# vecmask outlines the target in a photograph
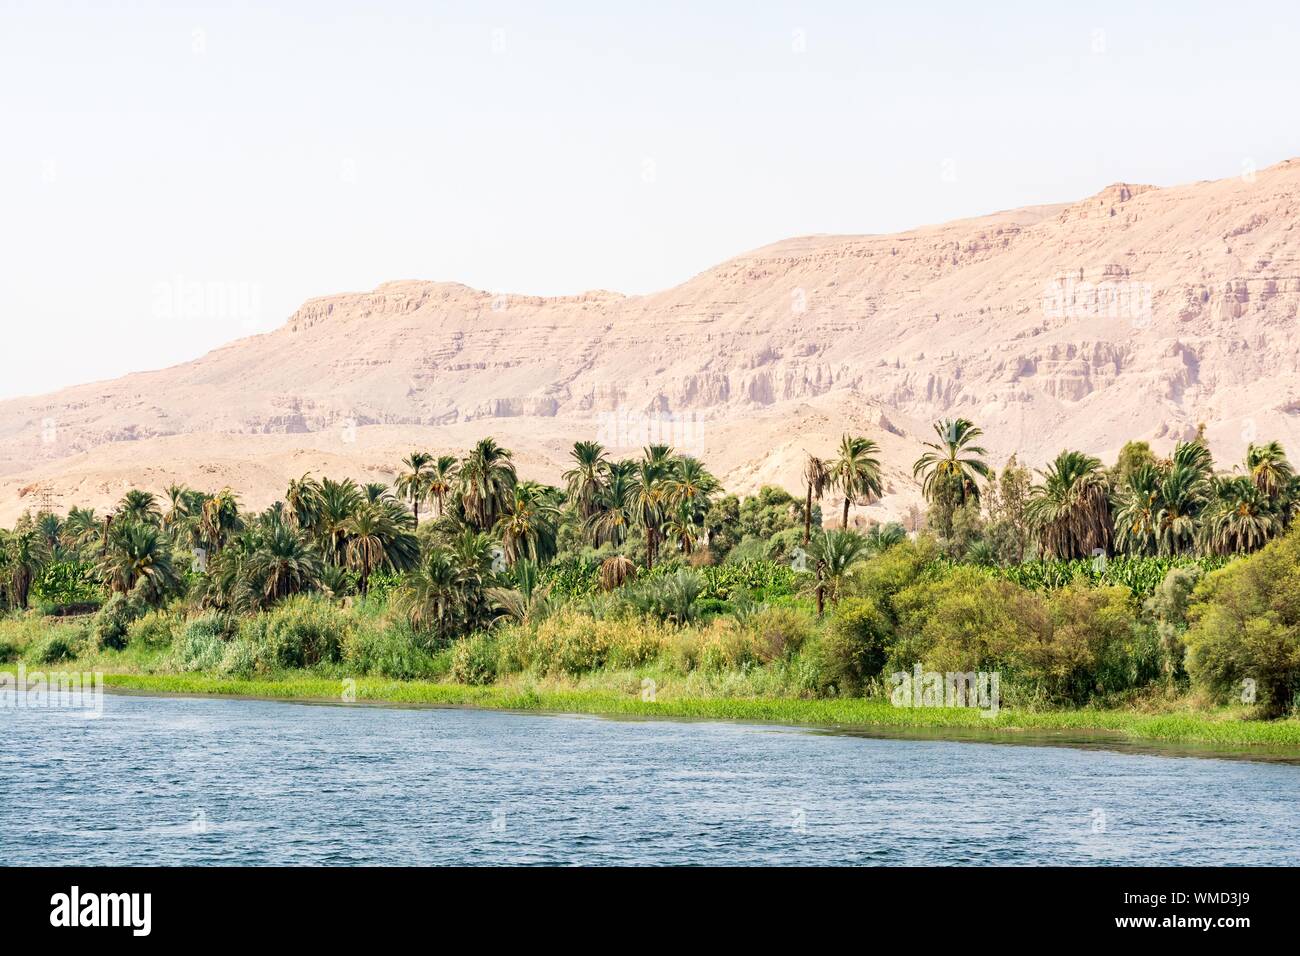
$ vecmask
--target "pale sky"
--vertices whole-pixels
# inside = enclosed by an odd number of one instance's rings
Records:
[[[407,278],[451,280],[494,291],[558,294],[602,287],[634,294],[671,286],[731,256],[785,237],[813,233],[879,233],[1030,204],[1080,199],[1117,180],[1165,185],[1230,176],[1300,154],[1299,5],[1293,3],[775,3],[583,3],[305,2],[301,4],[0,1],[0,306],[6,355],[0,398],[186,361],[228,340],[278,326],[305,298]]]

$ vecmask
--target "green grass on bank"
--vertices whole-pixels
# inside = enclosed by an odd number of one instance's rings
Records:
[[[1128,741],[1177,742],[1248,752],[1263,748],[1300,753],[1300,720],[1264,721],[1243,719],[1239,710],[1143,714],[1126,710],[1089,709],[1032,711],[1004,710],[989,719],[970,709],[900,708],[880,699],[848,698],[808,700],[801,699],[662,696],[656,701],[643,701],[639,692],[513,684],[477,687],[418,681],[395,681],[362,677],[349,684],[357,702],[473,707],[503,710],[647,717],[775,722],[794,725],[871,730],[952,730],[957,737],[984,735],[993,738],[1056,732],[1103,732]],[[344,702],[344,680],[303,673],[272,679],[234,679],[195,674],[176,675],[116,673],[105,675],[105,684],[116,689],[168,694],[219,695],[301,701]]]

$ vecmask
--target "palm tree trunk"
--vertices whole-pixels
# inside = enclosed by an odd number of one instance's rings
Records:
[[[418,529],[419,521],[419,499],[417,495],[416,497],[413,497],[413,504],[414,526]]]
[[[850,503],[851,499],[846,495],[844,502],[843,513],[842,528],[846,530],[848,529],[848,523]]]
[[[803,545],[808,545],[810,541],[811,515],[812,499],[812,487],[810,483],[807,487],[805,512],[804,521],[804,528]]]

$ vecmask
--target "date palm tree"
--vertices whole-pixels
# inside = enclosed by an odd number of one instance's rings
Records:
[[[11,533],[5,543],[6,558],[5,567],[9,577],[9,585],[15,605],[22,610],[27,610],[31,586],[51,559],[51,552],[45,536],[37,527],[28,527]]]
[[[157,603],[168,594],[180,588],[181,577],[174,566],[171,550],[161,530],[152,524],[136,521],[119,521],[112,525],[107,539],[105,552],[99,563],[100,578],[111,591],[124,594],[139,590],[150,603]]]
[[[163,514],[156,497],[152,492],[133,488],[128,490],[118,504],[117,509],[117,516],[122,519],[148,524],[161,525]]]
[[[594,506],[594,511],[582,525],[596,547],[605,544],[622,545],[636,520],[635,502],[636,498],[635,466],[629,462],[616,462],[611,464],[605,485],[601,489]]]
[[[1063,451],[1047,469],[1039,472],[1044,481],[1032,487],[1026,509],[1026,518],[1038,537],[1044,556],[1065,559],[1086,557],[1098,550],[1109,551],[1112,535],[1112,525],[1108,497],[1108,483],[1099,459],[1076,451]]]
[[[350,521],[361,507],[364,499],[358,486],[350,477],[339,482],[325,477],[320,484],[320,509],[316,524],[316,542],[325,562],[341,567],[346,564]]]
[[[837,458],[830,467],[833,482],[844,496],[842,528],[848,529],[849,508],[852,502],[857,499],[881,495],[881,474],[879,461],[875,456],[879,451],[878,445],[870,439],[846,434],[842,438]]]
[[[1246,475],[1214,477],[1210,484],[1210,500],[1200,527],[1202,549],[1209,553],[1225,555],[1250,552],[1258,549],[1283,530],[1282,515],[1272,504],[1266,494]]]
[[[431,464],[429,469],[428,492],[437,504],[437,512],[439,519],[444,515],[446,498],[456,487],[460,464],[458,459],[453,455],[443,455],[436,458]]]
[[[1276,503],[1288,487],[1295,475],[1294,469],[1288,460],[1282,445],[1278,442],[1274,441],[1265,444],[1257,445],[1252,443],[1248,447],[1245,463],[1247,474],[1260,492]]]
[[[419,523],[420,504],[429,498],[433,456],[425,452],[413,451],[402,462],[403,469],[397,476],[395,485],[398,494],[411,503],[416,527]]]
[[[318,532],[323,506],[321,485],[308,473],[299,478],[291,480],[285,493],[285,502],[294,525],[300,530],[310,535]]]
[[[558,525],[560,516],[559,509],[548,501],[545,489],[533,482],[522,482],[515,486],[514,492],[495,528],[500,535],[506,560],[513,566],[525,558],[535,564],[553,557],[556,551]]]
[[[837,603],[841,594],[845,578],[854,564],[868,556],[869,550],[867,540],[855,531],[845,529],[823,530],[810,541],[809,554],[815,565],[815,590],[818,617],[823,615],[826,602]]]
[[[321,559],[310,545],[302,532],[282,521],[271,520],[260,543],[247,562],[247,575],[255,583],[262,603],[272,603],[290,595],[319,588],[323,568]]]
[[[804,511],[804,526],[803,543],[806,547],[810,541],[813,498],[820,499],[832,484],[832,476],[827,462],[816,456],[808,453],[804,467],[804,478],[806,486],[806,495]]]
[[[940,441],[923,443],[929,450],[914,463],[913,478],[923,475],[922,490],[926,500],[933,502],[938,494],[951,494],[954,504],[963,504],[968,500],[979,501],[979,486],[976,478],[990,479],[991,471],[984,458],[988,453],[984,447],[972,443],[984,433],[969,420],[959,418],[937,421],[932,426]]]
[[[1194,547],[1198,520],[1205,504],[1205,490],[1207,483],[1198,469],[1188,466],[1173,465],[1162,478],[1159,488],[1159,504],[1156,517],[1156,541],[1158,553],[1165,555],[1178,555],[1186,553]]]
[[[510,451],[502,447],[490,437],[479,441],[460,466],[459,481],[462,504],[466,519],[476,530],[487,531],[493,527],[513,494],[518,479]]]
[[[1118,493],[1114,518],[1116,549],[1126,554],[1137,556],[1153,556],[1157,550],[1157,532],[1161,502],[1161,474],[1158,468],[1149,464],[1142,464],[1128,472],[1124,486]]]
[[[567,499],[581,521],[587,521],[595,511],[600,493],[604,486],[608,470],[609,462],[602,444],[591,441],[577,441],[569,454],[575,464],[561,476],[565,482]]]

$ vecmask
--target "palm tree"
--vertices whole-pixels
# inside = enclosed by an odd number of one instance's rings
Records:
[[[206,545],[215,553],[219,552],[225,545],[229,537],[243,527],[238,498],[230,488],[225,488],[204,501],[201,512],[198,517],[201,536]]]
[[[487,589],[487,595],[503,612],[501,616],[522,624],[534,623],[546,617],[554,606],[550,598],[549,586],[542,584],[538,565],[532,561],[522,558],[512,569],[510,587],[492,587]]]
[[[547,501],[545,489],[533,482],[523,482],[515,486],[514,492],[496,525],[496,530],[500,535],[506,559],[512,566],[525,558],[535,563],[551,558],[556,552],[559,509]]]
[[[806,497],[804,511],[804,528],[803,543],[806,547],[810,543],[812,507],[813,499],[819,499],[832,484],[832,476],[827,463],[817,456],[808,454],[804,465],[804,477],[806,485]]]
[[[490,437],[479,441],[461,465],[459,475],[462,503],[467,521],[479,531],[486,531],[494,526],[514,491],[517,478],[510,451],[500,446]]]
[[[162,524],[163,528],[170,531],[191,515],[189,507],[191,499],[189,489],[183,485],[173,484],[164,489],[168,502],[167,510],[162,517]]]
[[[425,452],[413,451],[401,461],[405,470],[399,473],[396,480],[396,488],[399,495],[412,503],[415,526],[419,525],[419,511],[421,502],[428,499],[431,473],[432,456]]]
[[[427,488],[428,494],[432,495],[438,506],[438,516],[443,517],[446,496],[451,493],[455,486],[459,471],[459,461],[454,455],[444,455],[438,457],[432,464],[430,468]]]
[[[1128,555],[1148,556],[1156,553],[1161,495],[1161,475],[1159,469],[1149,464],[1142,464],[1128,472],[1125,484],[1119,493],[1114,519],[1116,549]]]
[[[467,596],[465,584],[450,552],[434,545],[425,553],[417,569],[407,574],[394,598],[396,609],[405,616],[416,631],[434,630],[440,633],[449,633],[455,625],[463,602]]]
[[[833,604],[838,602],[845,577],[855,563],[868,555],[868,543],[862,535],[847,529],[838,529],[831,531],[823,531],[811,540],[809,552],[815,563],[816,574],[815,585],[818,615],[822,617],[827,599]]]
[[[689,555],[693,553],[694,547],[700,536],[701,528],[696,522],[688,502],[681,500],[673,511],[669,513],[662,529],[665,540],[675,540],[683,554]]]
[[[593,544],[598,547],[604,544],[622,545],[626,539],[628,531],[636,520],[636,483],[634,475],[635,466],[627,461],[611,464],[606,483],[600,491],[594,506],[594,510],[584,523],[584,528],[591,537]]]
[[[637,521],[641,524],[646,536],[647,550],[647,569],[652,571],[657,550],[657,535],[662,516],[662,504],[664,496],[663,480],[668,469],[668,459],[657,453],[657,448],[646,448],[644,456],[636,465],[631,484],[631,507]]]
[[[163,517],[161,509],[154,494],[150,492],[138,489],[129,489],[120,501],[117,507],[117,514],[119,518],[127,520],[150,524],[161,524]]]
[[[314,589],[319,586],[323,568],[321,559],[311,547],[302,532],[279,520],[269,522],[269,528],[261,543],[248,560],[247,571],[249,578],[259,583],[260,597],[264,602],[271,603],[293,594]]]
[[[63,541],[66,548],[79,553],[88,548],[92,548],[99,540],[101,527],[93,509],[73,507],[69,512],[63,528]]]
[[[609,463],[603,446],[596,442],[588,441],[577,441],[570,453],[575,465],[561,475],[566,484],[566,496],[581,521],[587,521],[594,512],[607,475]]]
[[[120,521],[112,526],[99,567],[101,577],[105,585],[115,592],[126,594],[139,588],[150,603],[156,603],[168,593],[179,588],[181,579],[173,564],[172,554],[159,528],[139,521]]]
[[[702,519],[709,507],[711,497],[719,487],[719,483],[697,458],[690,456],[681,456],[669,462],[664,483],[664,496],[668,504],[673,507],[684,505],[692,520]]]
[[[324,477],[320,485],[319,512],[316,521],[316,538],[320,552],[327,562],[342,567],[345,563],[349,522],[361,506],[363,498],[360,490],[352,478],[336,481]]]
[[[1274,441],[1261,445],[1249,444],[1245,462],[1247,473],[1257,489],[1273,502],[1277,502],[1295,476],[1295,472],[1279,442]]]
[[[1280,513],[1249,476],[1239,475],[1228,477],[1216,477],[1211,480],[1210,502],[1207,508],[1200,528],[1202,548],[1208,552],[1222,555],[1251,552],[1260,548],[1283,529],[1283,521]]]
[[[847,529],[850,504],[856,499],[881,495],[881,477],[879,460],[874,456],[879,450],[878,445],[870,439],[844,434],[839,449],[839,457],[831,464],[830,471],[834,485],[840,489],[844,496],[842,527]]]
[[[400,502],[390,498],[386,501],[362,503],[343,527],[346,544],[344,551],[346,566],[358,572],[358,587],[363,598],[368,594],[369,578],[374,571],[384,568],[400,573],[418,566],[420,553],[419,543],[413,532],[412,516]]]
[[[914,463],[913,478],[923,475],[922,490],[925,498],[932,502],[940,495],[951,495],[955,504],[960,505],[971,499],[979,501],[979,488],[976,478],[990,480],[991,470],[982,457],[988,454],[987,449],[972,443],[984,433],[969,420],[959,418],[954,420],[946,419],[932,424],[940,442],[927,442],[923,444],[929,450]]]
[[[1204,491],[1206,481],[1195,467],[1184,465],[1173,465],[1164,476],[1160,483],[1156,524],[1156,542],[1159,553],[1166,555],[1179,555],[1191,550],[1194,544],[1198,520],[1205,502]]]
[[[33,527],[15,531],[9,535],[6,545],[6,569],[9,574],[9,583],[15,604],[22,610],[27,610],[31,586],[52,558],[47,540],[39,529]]]
[[[1107,480],[1099,460],[1080,452],[1063,451],[1045,471],[1041,471],[1043,484],[1032,486],[1025,516],[1038,536],[1044,555],[1064,559],[1089,556],[1097,550],[1109,551],[1112,533]]]
[[[323,508],[321,484],[306,473],[299,479],[290,480],[284,499],[294,523],[298,529],[309,534],[317,533]]]

